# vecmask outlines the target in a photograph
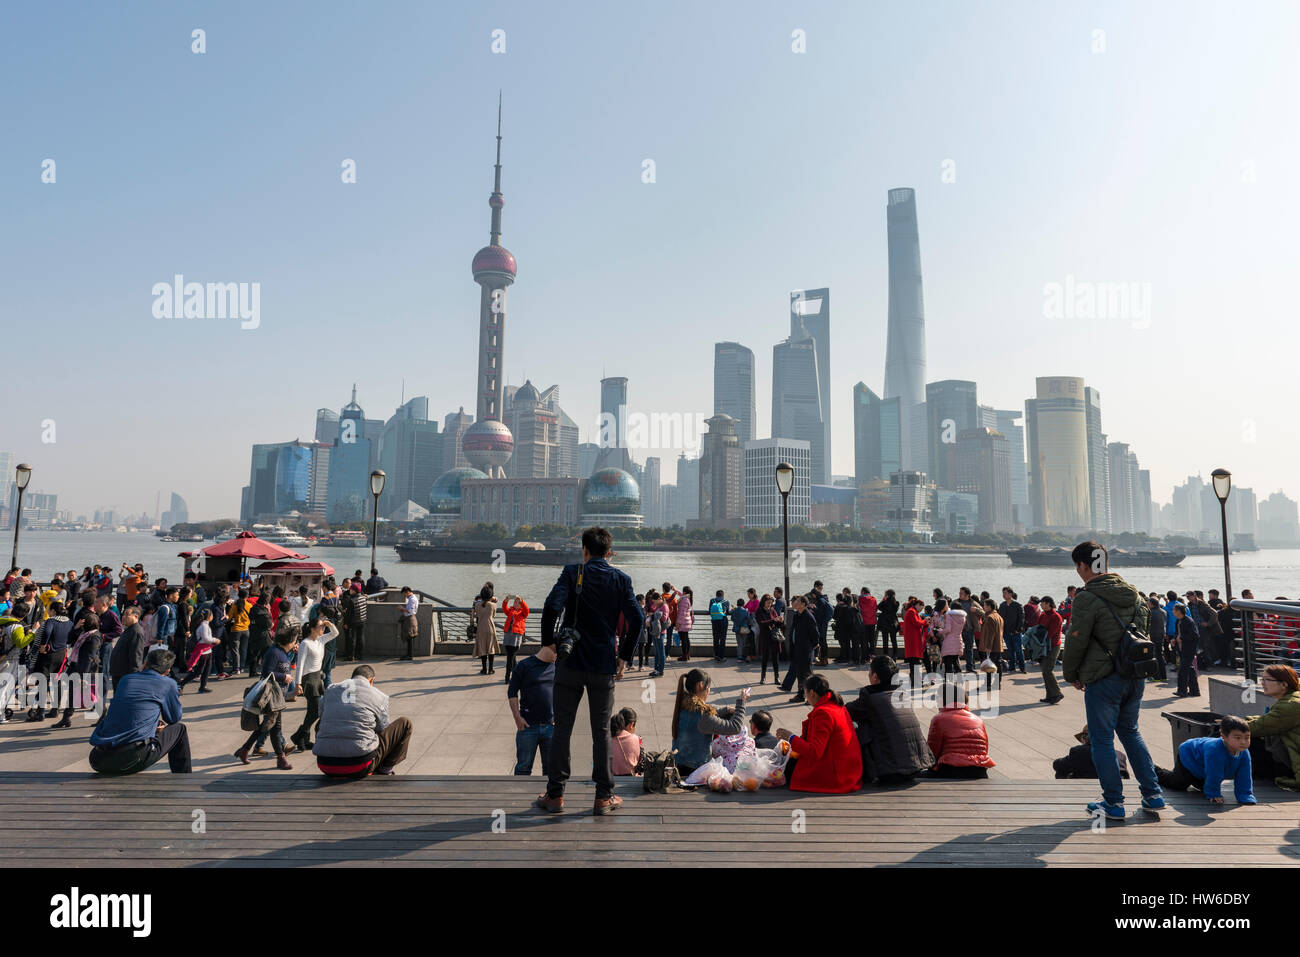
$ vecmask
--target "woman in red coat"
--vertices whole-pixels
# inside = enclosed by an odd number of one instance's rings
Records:
[[[923,603],[918,597],[910,596],[907,602],[907,608],[903,622],[904,644],[904,655],[912,685],[916,686],[918,682],[917,666],[924,663],[926,672],[931,673],[932,667],[925,655],[927,625],[921,614]]]
[[[862,772],[861,747],[842,698],[830,689],[829,683],[822,675],[814,674],[805,679],[805,698],[813,710],[803,723],[801,733],[797,736],[784,729],[778,730],[777,736],[790,742],[792,758],[787,771],[790,790],[823,793],[850,793],[861,788]]]

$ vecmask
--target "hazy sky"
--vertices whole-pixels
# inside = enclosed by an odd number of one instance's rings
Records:
[[[7,5],[0,14],[6,145],[0,152],[0,299],[8,356],[1,446],[36,467],[32,489],[54,491],[74,514],[103,505],[152,510],[156,491],[180,491],[195,518],[236,516],[252,443],[311,438],[316,407],[341,407],[354,380],[368,417],[387,417],[405,395],[427,394],[437,416],[473,403],[478,297],[468,264],[488,236],[497,89],[504,90],[504,241],[520,265],[507,310],[505,381],[560,385],[565,409],[594,435],[601,374],[628,376],[632,410],[711,414],[713,342],[737,339],[757,354],[759,435],[768,435],[772,345],[787,334],[790,289],[831,286],[834,472],[852,473],[851,388],[859,379],[882,391],[886,316],[886,190],[917,189],[931,379],[976,379],[981,403],[1022,408],[1037,375],[1080,375],[1100,391],[1107,434],[1134,447],[1160,501],[1187,475],[1227,466],[1241,485],[1300,494],[1290,361],[1300,344],[1294,278],[1300,255],[1300,134],[1294,121],[1300,7],[1293,3],[755,3],[296,3]],[[154,318],[152,286],[181,273],[190,282],[260,282],[260,325],[242,330],[237,320]],[[1045,285],[1136,282],[1132,315],[1050,318]],[[206,53],[191,52],[193,29],[206,30]],[[356,161],[357,183],[340,182],[344,160]],[[792,52],[792,31],[806,31],[806,53]],[[506,53],[492,53],[493,30],[505,30]],[[55,160],[56,183],[42,183],[44,160]],[[656,182],[642,183],[643,160],[654,160]]]

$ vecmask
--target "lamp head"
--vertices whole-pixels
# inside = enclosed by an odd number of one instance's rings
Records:
[[[1216,469],[1211,473],[1213,489],[1216,496],[1221,502],[1225,502],[1229,496],[1231,488],[1231,474],[1228,470],[1222,469]]]
[[[787,462],[782,462],[776,466],[775,472],[778,491],[784,496],[789,494],[793,487],[794,475],[794,467]]]
[[[370,487],[372,494],[377,497],[382,493],[386,480],[386,474],[383,470],[375,469],[370,475]]]
[[[15,483],[20,490],[25,490],[29,482],[32,470],[30,465],[26,464],[20,464],[16,467],[15,476]]]

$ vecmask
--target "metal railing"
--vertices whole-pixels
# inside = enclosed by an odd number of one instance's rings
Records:
[[[1245,677],[1253,681],[1257,679],[1259,672],[1271,665],[1280,664],[1294,668],[1300,665],[1300,601],[1232,599],[1229,606],[1240,613],[1240,643]],[[1297,648],[1291,648],[1293,642],[1297,643]]]

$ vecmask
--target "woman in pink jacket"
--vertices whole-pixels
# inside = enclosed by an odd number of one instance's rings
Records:
[[[678,598],[676,615],[673,623],[678,633],[681,642],[682,656],[676,660],[685,662],[690,660],[690,654],[689,633],[693,626],[693,590],[688,586],[683,586]]]
[[[962,609],[949,606],[946,599],[941,598],[935,606],[930,625],[941,640],[941,652],[944,675],[960,673],[959,661],[963,653],[963,632],[967,614]]]

